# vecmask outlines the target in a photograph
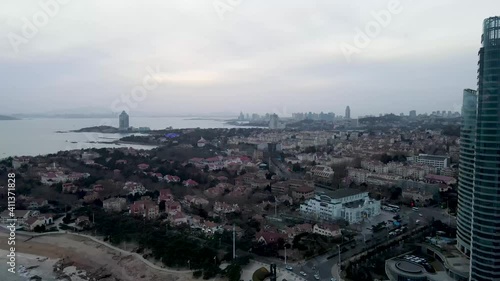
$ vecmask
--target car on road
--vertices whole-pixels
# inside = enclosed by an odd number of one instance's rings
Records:
[[[320,280],[320,276],[316,274],[315,273],[314,277],[316,280]]]
[[[412,210],[414,211],[418,211],[420,209],[417,207],[413,207]]]
[[[333,277],[329,280],[332,281],[337,281],[336,278]]]
[[[304,276],[308,276],[307,275],[305,272],[301,271],[300,274]]]
[[[419,216],[422,217],[423,216],[420,212]]]
[[[292,271],[293,269],[293,267],[288,265],[285,267],[286,269]]]

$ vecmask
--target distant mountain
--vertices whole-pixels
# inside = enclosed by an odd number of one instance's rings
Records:
[[[0,115],[0,120],[19,120],[19,119],[14,117],[2,115]]]

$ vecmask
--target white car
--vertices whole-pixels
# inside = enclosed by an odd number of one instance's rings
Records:
[[[422,214],[420,212],[419,216],[422,217]]]
[[[335,277],[334,279],[333,277],[329,280],[332,281],[337,281]]]
[[[316,274],[315,276],[314,274],[314,278],[317,280],[320,280],[320,276]]]
[[[288,266],[285,267],[286,269],[292,271],[293,269],[293,267],[288,265]]]
[[[304,276],[308,276],[307,275],[305,272],[301,271],[300,274]]]

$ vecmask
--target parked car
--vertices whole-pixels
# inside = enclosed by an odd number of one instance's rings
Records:
[[[292,271],[293,269],[293,267],[288,265],[285,267],[286,269]]]
[[[308,276],[307,275],[305,272],[301,271],[300,274],[304,276]]]

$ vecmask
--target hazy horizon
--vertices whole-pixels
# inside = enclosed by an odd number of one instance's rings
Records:
[[[407,113],[413,109],[420,113],[441,110],[460,111],[463,88],[476,88],[478,52],[481,43],[482,21],[498,9],[498,2],[492,0],[477,2],[452,0],[396,1],[287,1],[181,0],[163,1],[95,1],[44,0],[33,2],[5,1],[0,12],[0,32],[4,38],[0,44],[0,114],[29,114],[55,111],[64,112],[80,107],[108,109],[115,112],[122,109],[138,113],[178,115],[206,115],[216,113],[276,113],[281,116],[288,116],[295,112],[333,112],[343,116],[346,105],[350,106],[352,116],[385,113]],[[365,46],[353,41],[359,30],[364,30],[392,6],[398,12],[390,12],[390,19],[379,23],[379,29]],[[358,50],[347,58],[345,51],[346,45]],[[130,100],[130,94],[136,90],[140,98]]]

